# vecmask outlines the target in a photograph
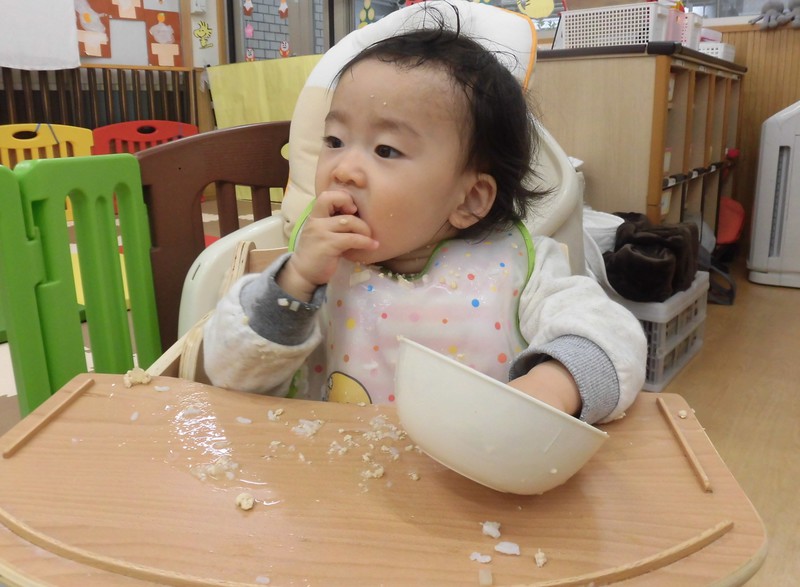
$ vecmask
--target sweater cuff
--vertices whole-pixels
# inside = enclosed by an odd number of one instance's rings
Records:
[[[262,337],[281,345],[295,346],[308,339],[313,331],[317,312],[320,308],[325,296],[326,286],[321,286],[316,289],[311,300],[307,302],[300,301],[283,291],[276,281],[276,277],[292,254],[288,253],[281,257],[254,279],[242,287],[239,300],[253,330]]]
[[[576,382],[582,402],[579,418],[588,423],[592,424],[606,418],[617,406],[620,396],[619,381],[612,361],[600,347],[588,339],[573,335],[565,335],[538,347],[530,347],[514,360],[509,373],[509,379],[512,380],[527,373],[538,364],[554,358],[564,365]]]

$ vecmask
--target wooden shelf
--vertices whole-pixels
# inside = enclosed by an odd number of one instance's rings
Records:
[[[726,149],[735,145],[741,83],[745,68],[669,43],[653,43],[612,52],[600,50],[541,51],[534,78],[533,95],[542,122],[568,154],[582,160],[586,183],[586,202],[598,211],[644,213],[655,223],[701,218],[716,231],[718,197],[723,190],[730,190],[730,185],[724,185],[719,171],[725,164]]]

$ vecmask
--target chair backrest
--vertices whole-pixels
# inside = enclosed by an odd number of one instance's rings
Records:
[[[111,124],[95,128],[92,132],[94,141],[93,154],[135,153],[151,147],[182,138],[198,134],[197,126],[184,122],[164,120],[138,120]]]
[[[19,124],[0,125],[0,164],[13,169],[20,161],[81,156],[87,156],[92,154],[93,136],[91,130],[86,128],[54,124],[23,123]]]
[[[289,121],[253,124],[208,132],[151,148],[136,154],[140,164],[142,184],[150,218],[152,241],[151,259],[154,275],[162,343],[165,349],[177,339],[179,309],[184,280],[193,262],[205,247],[201,199],[206,186],[216,186],[216,199],[220,234],[226,235],[240,228],[236,186],[251,187],[253,215],[256,220],[271,216],[270,188],[285,188],[289,175],[289,163],[281,153],[289,138]]]
[[[84,293],[85,315],[94,370],[107,373],[124,373],[134,366],[134,343],[139,366],[148,367],[161,353],[150,259],[150,235],[136,158],[131,155],[123,154],[21,162],[12,172],[0,167],[0,304],[4,309],[13,368],[22,415],[27,414],[78,373],[88,371],[84,347],[84,341],[71,260],[70,234],[64,218],[64,202],[67,195],[72,199],[74,211],[74,232]],[[130,302],[130,323],[123,280],[114,202],[116,197],[119,223]]]
[[[287,245],[287,237],[295,223],[314,196],[314,172],[322,141],[324,119],[328,110],[333,78],[343,64],[358,51],[379,39],[408,28],[418,28],[427,24],[424,18],[426,6],[441,5],[444,14],[454,17],[449,4],[435,0],[412,5],[352,33],[324,55],[311,74],[299,98],[291,124],[290,155],[292,173],[281,208],[281,219],[267,218],[224,237],[202,251],[187,274],[180,306],[180,339],[153,366],[152,374],[168,374],[203,381],[202,354],[202,324],[233,276],[263,268],[262,260],[274,258],[278,248]],[[582,216],[583,182],[564,152],[548,132],[540,127],[540,146],[538,160],[533,164],[542,182],[553,191],[528,223],[532,234],[552,236],[566,245],[573,273],[585,274]],[[457,3],[461,30],[493,48],[512,53],[510,68],[526,88],[529,81],[536,49],[535,32],[529,19],[522,15],[480,4],[465,2]],[[252,248],[271,249],[265,253]]]
[[[314,196],[314,176],[331,95],[330,87],[340,67],[360,50],[377,40],[406,29],[437,23],[436,19],[424,20],[426,6],[440,5],[443,15],[454,18],[453,10],[447,3],[430,0],[395,12],[368,26],[353,32],[324,54],[312,72],[299,96],[291,124],[290,147],[291,176],[280,211],[284,232],[283,239],[277,234],[277,222],[263,220],[221,239],[202,251],[193,263],[186,277],[180,307],[179,336],[188,331],[194,323],[215,306],[220,283],[233,258],[239,240],[253,240],[257,248],[271,248],[285,245],[291,229]],[[585,274],[582,215],[583,183],[565,153],[546,129],[539,127],[540,138],[538,158],[533,164],[544,185],[552,189],[551,195],[542,203],[528,223],[532,234],[551,236],[567,246],[572,271],[576,274]],[[527,16],[483,4],[458,2],[461,30],[490,47],[513,56],[511,70],[525,87],[529,87],[536,47],[535,32]],[[255,95],[252,99],[257,102],[268,97]]]

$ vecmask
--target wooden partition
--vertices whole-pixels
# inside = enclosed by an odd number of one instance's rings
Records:
[[[766,119],[800,99],[800,32],[787,25],[776,29],[763,30],[756,25],[743,25],[734,27],[718,27],[723,33],[723,41],[735,46],[735,63],[748,67],[747,75],[741,89],[737,147],[741,151],[735,172],[737,176],[734,192],[730,195],[743,204],[748,215],[744,238],[749,241],[750,219],[755,193],[760,144],[761,126]]]
[[[84,65],[75,69],[52,71],[30,71],[0,67],[0,124],[28,122],[46,122],[93,128],[116,122],[147,119],[173,120],[198,125],[197,91],[199,71],[191,68],[130,67],[124,66]]]

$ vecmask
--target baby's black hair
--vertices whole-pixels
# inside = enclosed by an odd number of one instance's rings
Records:
[[[530,165],[538,147],[538,135],[520,83],[493,53],[474,40],[459,32],[459,26],[454,30],[448,29],[438,9],[427,8],[431,18],[437,19],[437,26],[412,31],[383,39],[369,46],[347,63],[338,74],[337,79],[360,61],[375,59],[407,68],[426,66],[441,67],[463,93],[472,124],[467,143],[466,167],[491,175],[497,183],[497,196],[491,210],[478,222],[460,233],[466,238],[481,238],[493,230],[507,228],[513,223],[524,219],[535,199],[546,195],[549,191],[529,187],[536,175]]]

